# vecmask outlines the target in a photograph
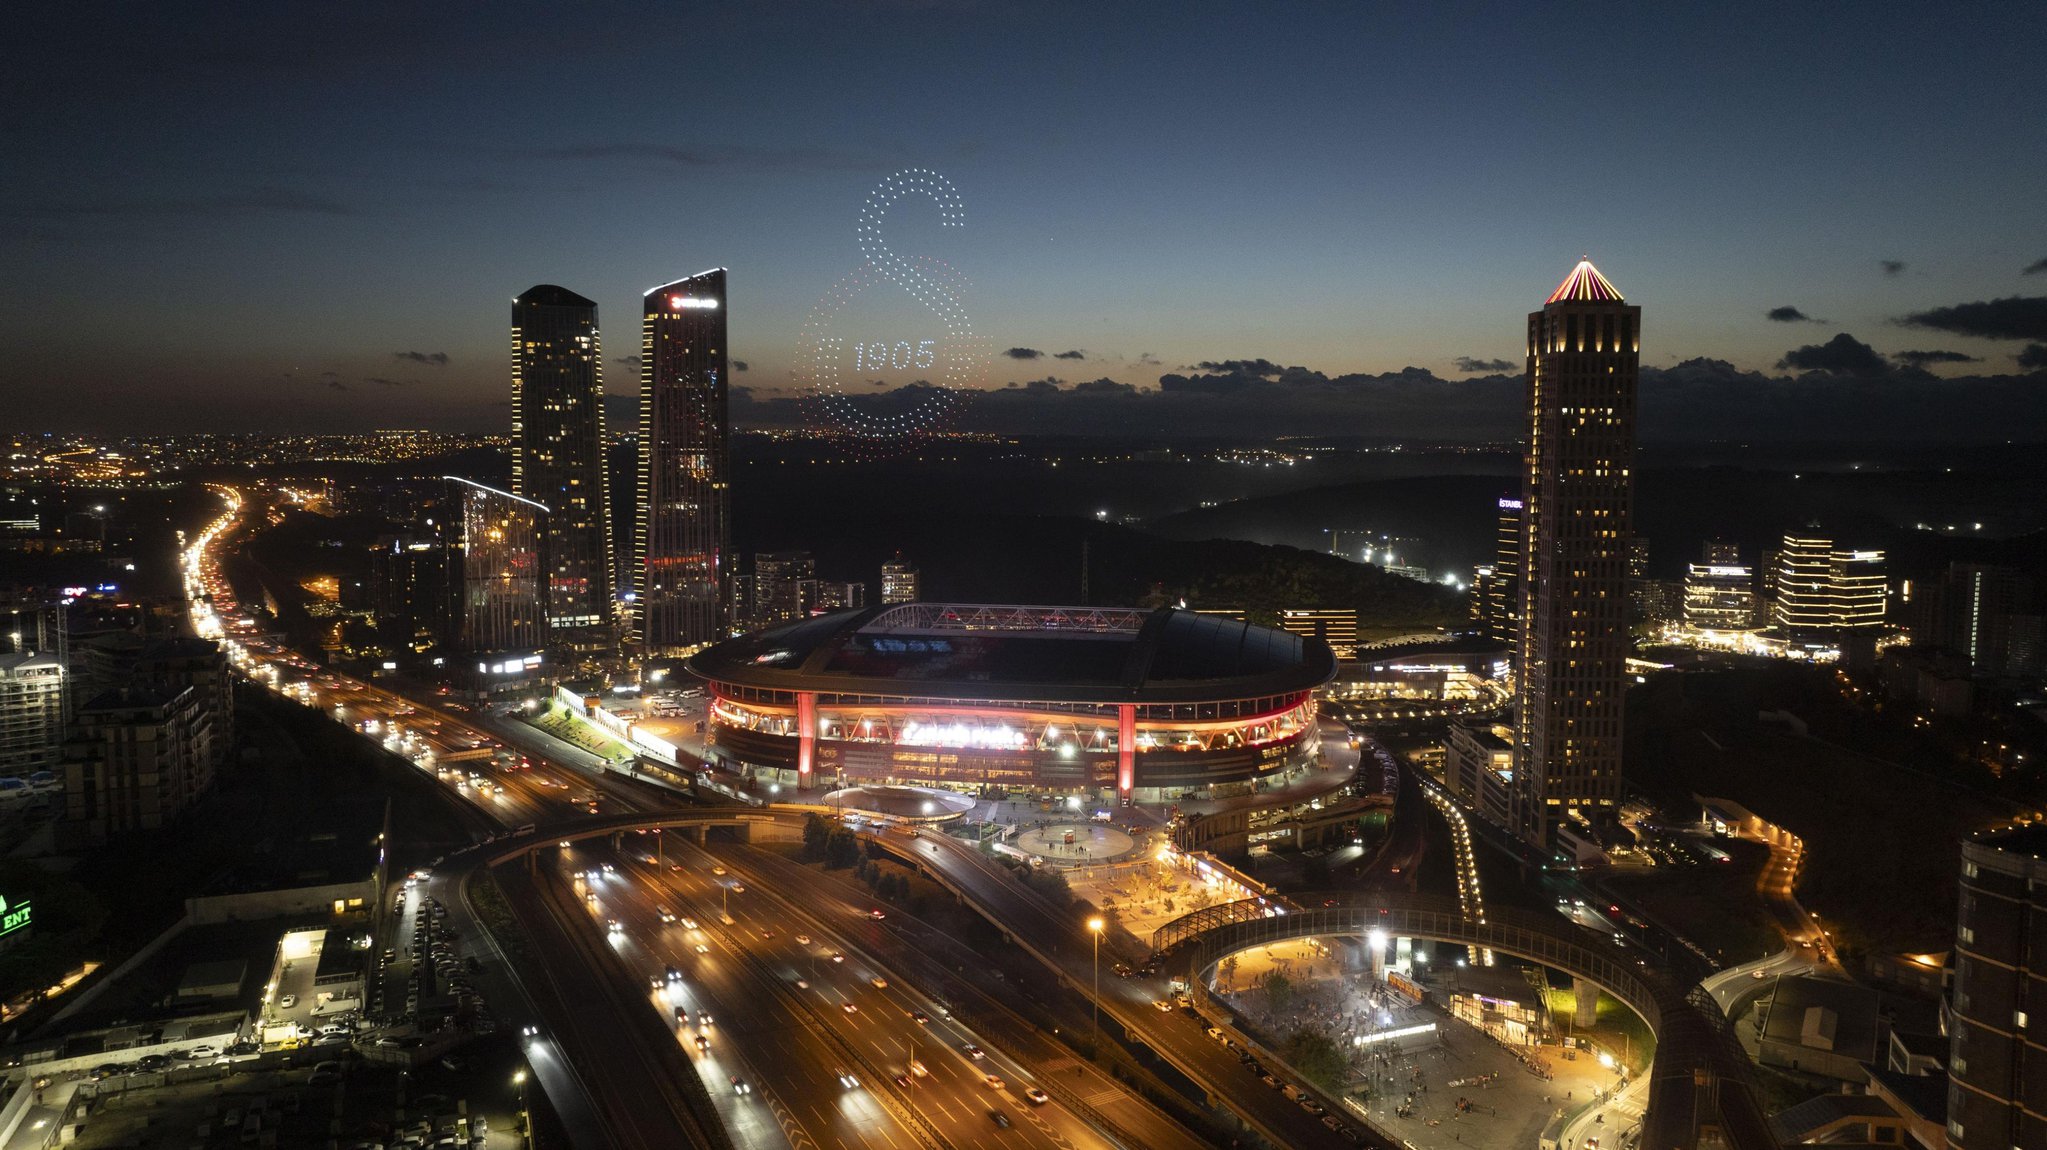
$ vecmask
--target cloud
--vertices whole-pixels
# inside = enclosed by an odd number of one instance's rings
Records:
[[[1087,395],[1119,395],[1136,396],[1139,389],[1135,386],[1104,377],[1093,380],[1074,383],[1071,391],[1076,394]]]
[[[1041,358],[1044,353],[1037,349],[1022,347],[1012,347],[1001,353],[1006,357],[1019,360],[1031,360]]]
[[[1766,313],[1766,318],[1772,321],[1785,323],[1806,322],[1820,323],[1825,321],[1815,319],[1795,307],[1786,305],[1769,309]]]
[[[362,381],[389,387],[399,387],[415,381],[403,381],[381,377],[367,377]]]
[[[749,370],[749,365],[747,361],[735,359],[731,361],[732,370],[735,372],[745,372]]]
[[[2047,370],[2047,344],[2033,342],[2016,355],[2016,359],[2020,367],[2029,371]]]
[[[333,378],[323,380],[325,386],[338,391],[346,391],[350,390],[345,382]]]
[[[401,351],[393,353],[395,358],[421,364],[437,366],[446,366],[449,362],[449,357],[446,352],[424,353],[416,351]]]
[[[894,166],[889,160],[875,156],[865,156],[818,147],[770,148],[739,146],[693,147],[643,142],[577,145],[525,150],[513,154],[521,160],[548,159],[584,162],[623,160],[651,161],[661,165],[693,170],[721,168],[749,168],[769,170],[846,170],[863,171]]]
[[[2022,274],[2029,275],[2043,272],[2047,272],[2047,257],[2034,262],[2023,269]]]
[[[1896,321],[1903,325],[1989,339],[2047,341],[2047,297],[2021,297],[2016,296],[1936,308],[1909,314]]]
[[[288,188],[263,187],[254,189],[192,196],[152,195],[94,201],[71,199],[27,205],[13,213],[20,216],[52,218],[108,218],[112,217],[222,219],[268,214],[351,216],[354,210],[336,200]]]
[[[1515,370],[1517,365],[1503,359],[1483,359],[1460,355],[1454,362],[1459,373],[1497,373]]]
[[[1947,350],[1912,350],[1892,353],[1891,358],[1910,367],[1922,368],[1930,364],[1943,363],[1972,363],[1981,362],[1981,358],[1964,353]]]
[[[1902,261],[1891,259],[1883,259],[1878,262],[1885,276],[1896,276],[1906,271],[1906,264]]]
[[[1839,333],[1825,345],[1807,345],[1788,352],[1776,365],[1781,370],[1806,371],[1861,378],[1877,378],[1889,374],[1893,369],[1891,364],[1872,348],[1846,333]]]
[[[615,362],[625,366],[630,366],[637,367],[643,362],[641,354],[629,354],[616,357]]]
[[[1086,358],[1085,353],[1080,350],[1075,349],[1061,352],[1055,354],[1054,358],[1065,360],[1081,360]]]
[[[1155,354],[1150,352],[1141,352],[1135,362],[1140,365],[1159,365],[1161,362]]]

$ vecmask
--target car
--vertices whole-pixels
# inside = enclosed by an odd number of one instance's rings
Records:
[[[731,1082],[735,1095],[747,1095],[751,1093],[751,1087],[741,1078],[735,1076],[731,1078]]]
[[[961,1046],[961,1051],[972,1059],[979,1060],[986,1057],[985,1051],[976,1044],[968,1041]]]
[[[694,930],[698,929],[698,923],[692,918],[684,915],[681,919],[681,923],[687,930]]]
[[[794,936],[794,940],[800,945],[808,946],[812,943],[812,939],[809,935],[800,933]]]
[[[798,989],[810,989],[810,984],[807,979],[799,977],[795,979],[795,984]]]
[[[689,1020],[689,1015],[686,1007],[679,1005],[674,1008],[674,1018],[677,1023],[682,1024],[686,1024]]]
[[[987,1084],[991,1089],[1001,1090],[1005,1088],[1006,1083],[998,1076],[993,1074],[989,1074],[984,1077]]]
[[[1024,1095],[1032,1105],[1045,1105],[1049,1100],[1049,1096],[1042,1090],[1034,1086],[1024,1089]]]
[[[661,975],[657,973],[650,976],[650,985],[651,989],[658,991],[665,988],[665,981]]]
[[[735,881],[730,884],[730,889],[732,893],[745,893],[747,888],[742,882]]]
[[[889,984],[886,978],[880,976],[876,976],[870,979],[871,985],[877,989],[887,989]]]
[[[699,1052],[707,1052],[710,1045],[710,1041],[707,1035],[700,1033],[694,1037],[694,1043]]]
[[[921,1061],[912,1059],[908,1064],[908,1070],[914,1076],[920,1078],[928,1076],[928,1070]]]
[[[693,947],[696,954],[703,955],[709,953],[707,945],[700,942]]]
[[[1152,1006],[1161,1012],[1170,1013],[1174,1008],[1172,1003],[1163,999],[1152,1001]]]
[[[673,965],[669,965],[664,968],[664,977],[667,982],[677,982],[682,980],[683,976],[680,970]]]
[[[597,903],[597,894],[593,891],[585,894],[586,903],[594,907]]]
[[[881,920],[886,918],[885,912],[879,908],[873,908],[868,913],[868,917],[873,920]]]
[[[1279,1089],[1282,1085],[1279,1079],[1270,1073],[1261,1076],[1260,1081],[1272,1089]]]
[[[842,1008],[845,1013],[850,1014],[857,1013],[859,1009],[858,1005],[850,1001],[843,1004]]]
[[[835,1076],[844,1088],[856,1088],[859,1084],[857,1077],[841,1067],[834,1070]]]
[[[136,1065],[142,1071],[154,1071],[164,1069],[170,1065],[171,1059],[163,1055],[148,1055],[139,1059]]]
[[[928,1024],[930,1019],[926,1013],[919,1010],[911,1010],[908,1015],[916,1022],[921,1025]]]
[[[440,1066],[452,1072],[459,1073],[465,1070],[468,1065],[467,1060],[455,1055],[450,1055],[440,1059]]]
[[[1322,1125],[1333,1132],[1345,1129],[1344,1125],[1335,1115],[1326,1115],[1321,1120]]]
[[[706,1011],[700,1010],[698,1014],[698,1024],[700,1028],[707,1028],[711,1026],[714,1020],[710,1012]]]
[[[721,865],[714,865],[711,870],[714,876],[724,876],[729,872]]]
[[[999,1129],[1007,1129],[1011,1127],[1011,1122],[1007,1115],[1001,1110],[990,1110],[989,1115],[990,1119]]]
[[[773,939],[776,935],[776,931],[772,928],[763,928],[759,931],[761,939]]]
[[[1750,972],[1750,978],[1757,980],[1762,980],[1768,977],[1766,970],[1757,969]]]
[[[834,951],[830,957],[832,962],[837,963],[844,963],[846,955],[840,951]]]
[[[905,1088],[909,1088],[913,1086],[913,1081],[908,1074],[894,1076],[894,1080],[898,1086]]]
[[[296,1006],[298,1000],[296,994],[285,994],[280,999],[278,1004],[280,1009],[291,1009]]]
[[[677,919],[675,914],[668,908],[664,906],[657,908],[657,914],[660,920],[664,923],[674,923]]]
[[[608,932],[612,934],[620,934],[624,931],[620,920],[614,918],[608,920]]]

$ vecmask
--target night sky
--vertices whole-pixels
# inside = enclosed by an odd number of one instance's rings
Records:
[[[276,431],[414,426],[488,430],[508,424],[510,297],[536,283],[561,283],[601,303],[610,391],[633,392],[640,292],[710,265],[731,268],[731,351],[762,404],[790,383],[799,326],[822,295],[860,262],[853,226],[867,191],[901,167],[942,171],[959,189],[967,226],[940,230],[935,210],[912,204],[892,216],[897,251],[945,260],[970,282],[970,311],[992,351],[989,386],[1056,378],[1040,395],[1217,375],[1277,385],[1295,365],[1324,381],[1418,368],[1447,382],[1520,371],[1523,318],[1585,253],[1645,312],[1645,366],[1705,358],[1774,378],[1811,370],[1905,394],[2028,371],[2047,390],[2047,24],[2036,5],[1662,7],[931,3],[554,5],[34,5],[11,15],[0,68],[6,142],[0,385],[18,427]],[[919,321],[875,298],[866,328],[894,340]]]

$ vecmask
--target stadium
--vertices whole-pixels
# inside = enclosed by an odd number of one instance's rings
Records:
[[[1324,642],[1186,610],[970,605],[919,602],[817,616],[722,642],[691,655],[687,669],[709,684],[709,739],[717,757],[776,781],[804,786],[886,783],[1120,796],[1141,801],[1230,795],[1313,764],[1320,754],[1314,691],[1334,676],[1335,656]]]

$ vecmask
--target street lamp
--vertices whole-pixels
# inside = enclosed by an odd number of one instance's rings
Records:
[[[526,1086],[527,1073],[523,1068],[515,1073],[513,1081],[519,1092],[519,1129],[523,1145],[531,1146],[530,1122],[530,1115],[527,1104]]]
[[[1099,946],[1106,924],[1102,917],[1096,916],[1088,919],[1086,924],[1093,937],[1093,961],[1092,965],[1093,993],[1092,1005],[1095,1046],[1099,1047]]]

